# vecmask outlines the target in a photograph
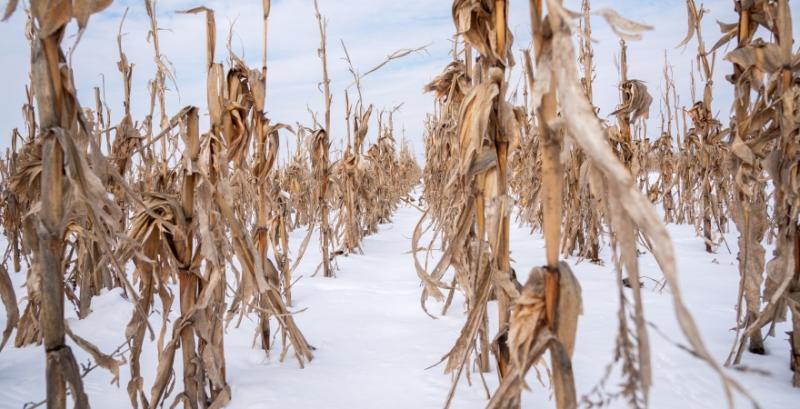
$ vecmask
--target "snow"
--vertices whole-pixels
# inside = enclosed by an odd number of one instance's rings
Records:
[[[457,295],[447,315],[432,320],[420,308],[421,289],[409,251],[412,231],[421,214],[412,206],[398,208],[392,224],[382,225],[380,232],[363,240],[364,253],[338,258],[337,278],[310,277],[321,258],[316,243],[311,244],[297,274],[303,276],[292,289],[297,323],[315,350],[315,358],[302,370],[290,355],[281,363],[277,349],[269,356],[254,346],[255,322],[246,318],[238,328],[231,322],[225,338],[228,380],[234,396],[228,408],[442,408],[452,381],[440,365],[426,370],[449,351],[465,320],[463,298]],[[714,254],[708,254],[691,226],[671,226],[685,301],[699,325],[707,347],[718,361],[723,363],[732,345],[738,279],[735,232],[727,235],[732,254],[723,246]],[[652,281],[645,279],[645,315],[667,338],[650,329],[654,383],[650,397],[651,408],[723,408],[726,404],[719,378],[706,365],[673,343],[685,343],[675,320],[669,291],[657,292]],[[584,304],[573,363],[579,397],[590,391],[601,379],[613,357],[618,305],[614,273],[608,248],[603,254],[605,266],[568,259],[582,286]],[[788,360],[787,325],[781,324],[766,342],[767,356],[745,354],[742,364],[751,371],[728,370],[765,409],[797,407],[800,391],[792,388]],[[18,349],[9,344],[0,355],[0,408],[20,408],[26,402],[44,399],[44,355],[40,345]],[[121,344],[132,306],[116,289],[93,299],[93,314],[81,321],[67,307],[72,330],[110,353]],[[84,380],[91,403],[96,408],[130,407],[125,387],[129,378],[129,367],[121,367],[120,387],[110,384],[111,375],[102,369],[93,370]],[[525,226],[512,228],[512,257],[519,279],[524,280],[529,269],[545,260],[541,235],[531,234]],[[488,401],[478,373],[471,373],[471,385],[462,376],[453,404],[453,408],[483,408]],[[555,407],[547,389],[539,384],[532,372],[527,380],[532,389],[523,393],[523,407]],[[154,377],[156,365],[155,341],[146,341],[141,359],[147,392]],[[642,275],[658,280],[662,277],[652,257],[645,253],[640,259]],[[20,298],[24,294],[22,274],[11,274]],[[607,392],[614,392],[619,379],[617,370],[606,384]],[[491,391],[498,385],[495,372],[484,375]],[[89,356],[73,345],[79,363],[89,363]],[[293,245],[298,246],[306,232],[299,230],[292,233]],[[440,315],[442,305],[429,301],[430,312]],[[157,312],[150,317],[154,328],[159,330],[161,318]],[[623,400],[615,400],[609,407],[628,407]],[[738,397],[736,407],[750,407],[746,400]],[[0,326],[5,325],[5,313],[0,314]],[[497,310],[490,306],[490,317],[495,318]],[[180,380],[179,357],[175,367]],[[171,399],[181,388],[179,380]]]

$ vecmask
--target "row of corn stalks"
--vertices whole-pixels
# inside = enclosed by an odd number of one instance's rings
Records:
[[[325,106],[325,121],[293,126],[271,121],[266,114],[269,0],[263,0],[263,57],[261,67],[252,68],[228,47],[227,61],[222,62],[217,54],[215,11],[202,6],[178,12],[205,17],[205,31],[208,123],[202,126],[200,108],[190,105],[171,115],[166,108],[168,88],[175,79],[168,59],[161,49],[155,1],[144,0],[138,10],[149,17],[148,41],[152,44],[156,73],[148,84],[149,112],[143,119],[131,115],[131,87],[134,68],[125,55],[123,40],[124,16],[116,38],[124,101],[106,101],[98,88],[93,103],[83,106],[77,98],[72,66],[61,46],[68,26],[74,18],[81,33],[92,15],[106,9],[112,1],[30,1],[26,34],[31,50],[31,78],[23,111],[26,129],[14,131],[0,170],[3,228],[8,244],[0,270],[0,291],[8,317],[0,349],[13,337],[13,346],[45,345],[47,399],[48,408],[65,408],[69,395],[76,408],[89,408],[89,400],[81,378],[88,372],[79,367],[65,337],[90,353],[97,365],[109,370],[118,384],[120,367],[127,363],[131,374],[127,387],[132,408],[158,408],[170,399],[187,408],[220,408],[230,401],[232,392],[227,382],[224,347],[226,330],[249,316],[257,317],[260,347],[269,352],[277,348],[281,360],[291,353],[301,367],[313,359],[313,350],[293,318],[291,291],[297,268],[315,230],[321,235],[324,276],[333,276],[334,256],[359,248],[362,238],[376,232],[417,184],[421,173],[407,142],[396,143],[392,111],[380,110],[374,144],[367,141],[371,106],[355,118],[353,143],[339,160],[330,159],[330,94],[326,54],[325,21],[316,7],[320,30]],[[113,288],[120,288],[131,304],[131,315],[124,334],[125,343],[113,353],[103,353],[89,340],[74,334],[65,320],[65,308],[74,308],[80,320],[91,315],[93,297]],[[140,359],[145,342],[155,343],[158,360],[155,378],[144,379]],[[296,150],[283,161],[279,160],[280,142],[294,133]],[[26,272],[25,294],[16,294],[9,274]],[[300,246],[290,247],[289,232],[302,228],[308,230]],[[119,123],[111,123],[111,105],[120,104],[123,113]],[[176,355],[182,366],[182,380],[176,379]],[[14,13],[17,1],[10,1],[4,18]]]
[[[688,32],[680,47],[696,43],[698,56],[692,61],[690,106],[680,104],[672,68],[665,62],[659,136],[650,139],[647,126],[653,100],[644,82],[628,77],[628,41],[638,41],[650,27],[624,18],[611,9],[591,10],[590,0],[583,0],[581,11],[567,10],[559,0],[529,0],[532,47],[519,53],[524,82],[522,105],[511,103],[519,90],[509,89],[509,73],[515,64],[507,18],[509,0],[453,0],[452,15],[457,34],[452,61],[425,89],[437,102],[426,123],[422,202],[427,206],[412,238],[416,270],[423,283],[422,308],[430,315],[428,297],[443,302],[445,314],[456,290],[464,294],[467,318],[455,344],[442,360],[454,379],[445,406],[449,406],[461,377],[473,367],[483,376],[495,364],[500,386],[491,392],[484,381],[490,408],[519,408],[528,370],[541,366],[549,376],[557,408],[604,405],[619,397],[634,407],[647,407],[652,378],[651,356],[637,259],[643,250],[654,255],[674,302],[676,316],[692,353],[718,373],[730,405],[736,392],[749,398],[747,391],[731,379],[705,348],[695,322],[684,305],[678,282],[675,256],[665,223],[693,224],[707,252],[730,251],[725,238],[732,220],[738,232],[740,289],[736,299],[737,319],[734,345],[725,366],[738,366],[745,348],[763,355],[763,332],[775,336],[775,325],[791,313],[791,362],[795,386],[800,387],[800,334],[800,296],[800,247],[797,176],[800,108],[800,54],[792,50],[792,22],[788,0],[731,2],[739,21],[719,24],[722,34],[710,49],[705,44],[700,24],[708,11],[687,0]],[[576,396],[571,360],[582,302],[579,281],[562,257],[575,256],[598,263],[606,242],[611,245],[613,267],[617,274],[619,304],[617,345],[607,374],[586,396]],[[619,106],[602,120],[593,103],[592,17],[601,17],[619,37]],[[513,266],[509,256],[509,221],[515,208],[518,221],[544,234],[546,257],[539,266]],[[733,86],[735,96],[728,125],[718,118],[712,109],[715,86]],[[732,72],[726,84],[713,84],[718,54]],[[623,377],[615,389],[605,385],[615,367]],[[765,242],[776,244],[772,260],[765,262]],[[489,317],[488,302],[497,301],[497,317]],[[490,333],[489,320],[496,320],[498,333]],[[522,267],[531,270],[526,279],[517,275]],[[702,84],[702,94],[696,96],[697,81]]]

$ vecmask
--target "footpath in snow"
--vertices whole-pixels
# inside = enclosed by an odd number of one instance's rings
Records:
[[[383,225],[380,232],[363,240],[364,254],[338,258],[337,278],[309,277],[320,260],[317,243],[312,243],[296,275],[304,275],[293,288],[293,300],[297,323],[310,343],[316,347],[314,360],[302,370],[290,355],[280,363],[278,349],[270,357],[255,347],[255,322],[246,318],[237,329],[232,322],[225,336],[227,373],[233,396],[229,408],[349,409],[354,408],[442,408],[452,381],[441,366],[425,369],[439,361],[455,342],[465,318],[462,297],[457,296],[447,315],[432,320],[420,308],[421,288],[409,253],[411,233],[421,214],[415,207],[403,206],[397,211],[392,224]],[[707,346],[718,361],[723,362],[732,344],[738,277],[735,248],[721,248],[717,254],[707,254],[691,226],[670,226],[678,257],[680,278],[687,304],[701,328]],[[704,364],[673,344],[684,342],[674,318],[670,294],[655,292],[653,281],[645,279],[645,317],[670,340],[650,329],[654,384],[650,397],[650,408],[725,408],[720,380]],[[604,266],[568,259],[582,285],[584,310],[580,320],[573,366],[579,396],[589,393],[601,379],[613,357],[618,305],[614,273],[607,248]],[[778,326],[775,337],[766,339],[767,356],[744,355],[743,363],[751,372],[731,371],[765,409],[787,409],[800,407],[800,391],[792,389],[788,360],[787,326]],[[0,408],[21,408],[26,402],[42,400],[45,396],[44,357],[41,347],[14,348],[10,344],[0,355]],[[93,314],[80,322],[69,308],[71,329],[108,352],[120,345],[133,306],[116,289],[93,300]],[[111,374],[97,368],[84,379],[93,408],[124,408],[130,406],[125,386],[129,379],[129,367],[121,367],[120,387],[110,384]],[[531,267],[544,261],[543,239],[517,226],[511,232],[512,258],[519,278],[524,282]],[[486,393],[477,372],[471,375],[471,387],[463,376],[452,407],[456,408],[481,408],[486,406]],[[523,407],[538,408],[554,407],[547,390],[531,375],[528,380],[532,390],[523,394]],[[154,377],[157,360],[154,342],[145,341],[141,362],[147,391]],[[640,259],[642,275],[660,280],[661,274],[649,254]],[[22,274],[12,275],[20,297],[24,294]],[[491,391],[498,385],[495,372],[484,375]],[[604,390],[616,393],[618,377],[612,375]],[[89,363],[89,358],[81,349],[72,346],[80,363]],[[296,246],[301,242],[305,232],[298,230],[291,235]],[[150,316],[155,328],[161,327],[159,314]],[[609,407],[627,408],[625,401],[616,400]],[[430,312],[441,311],[441,306],[431,301]],[[728,244],[736,245],[735,233],[728,236]],[[0,326],[5,325],[5,313],[1,313]],[[751,407],[741,399],[737,407]],[[490,316],[493,320],[497,312],[490,307]]]

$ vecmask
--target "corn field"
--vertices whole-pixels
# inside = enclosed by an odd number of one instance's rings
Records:
[[[5,372],[43,361],[36,388],[22,387],[25,408],[115,407],[89,379],[99,379],[124,393],[131,408],[339,407],[318,384],[352,382],[365,396],[345,396],[346,407],[409,407],[382,394],[404,385],[400,375],[359,385],[347,370],[319,373],[338,359],[333,339],[340,337],[359,352],[354,369],[382,362],[388,371],[419,354],[426,360],[413,373],[435,387],[398,393],[427,397],[418,407],[534,408],[533,394],[554,408],[707,406],[665,397],[658,382],[681,376],[680,368],[666,364],[683,355],[706,375],[719,407],[783,407],[764,397],[777,387],[798,403],[800,378],[800,49],[793,39],[799,23],[788,0],[732,0],[721,2],[738,20],[717,22],[721,32],[707,32],[710,10],[694,0],[676,1],[686,19],[676,23],[690,72],[676,72],[665,54],[658,85],[636,78],[635,43],[647,43],[653,26],[628,18],[629,10],[594,7],[591,0],[452,0],[447,3],[450,57],[417,92],[431,100],[418,135],[406,136],[402,103],[387,106],[370,100],[371,79],[433,52],[428,46],[398,49],[364,70],[351,57],[359,44],[330,37],[326,1],[306,1],[302,6],[313,27],[316,86],[308,90],[315,102],[281,123],[271,113],[286,102],[272,97],[272,25],[298,17],[275,13],[282,1],[261,0],[258,14],[238,16],[262,30],[239,32],[231,21],[226,44],[218,44],[218,16],[202,3],[168,11],[195,40],[190,52],[206,65],[193,67],[207,87],[181,96],[181,108],[171,109],[178,75],[162,42],[171,30],[158,22],[170,5],[144,0],[111,7],[114,0],[8,0],[3,20],[23,19],[27,61],[6,61],[25,66],[25,102],[0,159],[0,218],[6,247],[0,266],[0,291],[5,313],[0,362],[0,385],[12,385]],[[107,98],[105,81],[87,93],[72,57],[94,21],[113,12],[118,30],[104,35],[116,52],[120,101]],[[697,247],[699,257],[724,269],[728,287],[695,289],[697,271],[686,271],[684,250]],[[130,61],[128,18],[141,15],[151,61],[146,70]],[[268,382],[249,388],[240,350],[263,372],[273,371],[303,391],[295,394]],[[101,330],[88,325],[109,310],[111,293],[117,306],[116,348],[99,342]],[[596,65],[596,32],[610,29],[616,67]],[[715,323],[693,291],[719,294],[728,307]],[[589,329],[610,334],[603,357],[586,353]],[[368,304],[324,294],[352,287],[378,297]],[[383,325],[385,344],[372,348],[369,329],[368,317]],[[316,328],[311,305],[337,312],[334,321]],[[382,313],[396,296],[414,303],[400,312]],[[239,44],[243,36],[259,43],[259,56],[247,55]],[[615,108],[602,114],[596,98],[611,92]],[[522,26],[512,25],[511,4],[526,11]],[[597,73],[616,69],[617,83],[598,83]],[[395,270],[401,272],[381,290],[374,280]],[[402,329],[412,316],[430,330]],[[691,95],[678,95],[683,75],[691,81]],[[302,406],[304,395],[321,394],[318,405]],[[399,243],[379,245],[396,227]],[[354,273],[354,263],[371,263],[366,274]],[[603,370],[588,376],[587,363],[597,361]],[[152,72],[143,90],[133,79]],[[386,259],[381,250],[406,257]],[[521,29],[530,41],[515,38]]]

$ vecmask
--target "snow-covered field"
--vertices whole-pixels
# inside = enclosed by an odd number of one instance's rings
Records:
[[[278,353],[268,356],[253,346],[256,322],[245,320],[238,329],[231,324],[225,338],[227,373],[233,396],[229,408],[442,408],[452,380],[440,366],[429,369],[451,348],[465,319],[462,299],[457,297],[447,315],[435,320],[424,314],[419,304],[421,290],[409,252],[411,233],[421,213],[406,205],[398,210],[392,224],[383,225],[379,233],[364,239],[364,254],[338,258],[337,278],[309,277],[320,260],[318,248],[313,242],[296,274],[305,276],[293,287],[295,310],[307,309],[296,316],[299,327],[316,349],[314,360],[302,370],[290,356],[280,363]],[[689,308],[700,325],[705,343],[719,362],[724,361],[732,344],[738,281],[735,232],[727,237],[732,254],[723,245],[715,255],[707,254],[691,226],[670,226],[678,257],[682,288]],[[649,401],[652,408],[725,408],[725,401],[719,380],[707,366],[674,344],[684,342],[676,323],[668,290],[656,292],[653,281],[645,279],[645,315],[665,336],[650,330],[654,384]],[[589,392],[603,376],[607,365],[612,361],[618,309],[615,275],[609,262],[604,266],[568,259],[583,288],[584,312],[580,319],[576,351],[573,362],[579,396]],[[730,371],[731,375],[744,385],[763,409],[800,408],[800,390],[792,389],[788,360],[787,325],[778,326],[775,337],[766,339],[767,356],[744,355],[743,363],[750,371]],[[44,399],[44,356],[41,346],[16,349],[9,345],[0,355],[0,408],[21,408],[26,402]],[[93,314],[81,322],[68,310],[70,327],[108,353],[121,344],[132,307],[117,289],[93,300]],[[126,390],[130,369],[122,367],[119,387],[110,384],[111,374],[97,368],[84,380],[93,408],[129,408]],[[512,257],[521,280],[526,279],[528,269],[544,261],[543,239],[524,228],[512,229]],[[486,405],[486,394],[477,373],[471,375],[471,386],[462,378],[453,408],[480,408]],[[523,407],[536,408],[554,407],[547,390],[531,375],[529,382],[533,390],[524,393]],[[141,359],[147,391],[154,376],[156,364],[155,342],[147,342]],[[640,258],[642,274],[657,280],[661,277],[655,262],[646,254]],[[491,390],[498,384],[495,372],[485,376]],[[79,362],[89,362],[88,355],[73,345]],[[294,245],[301,243],[304,231],[293,232]],[[612,377],[605,389],[614,393],[617,383]],[[19,273],[11,278],[20,287],[25,278]],[[160,315],[151,316],[154,328],[160,328]],[[626,407],[625,401],[613,401],[612,407]],[[736,407],[751,407],[746,401],[739,399]],[[440,311],[442,307],[430,303],[430,311]],[[0,327],[5,324],[5,313],[0,314]],[[609,260],[608,249],[603,258]]]

